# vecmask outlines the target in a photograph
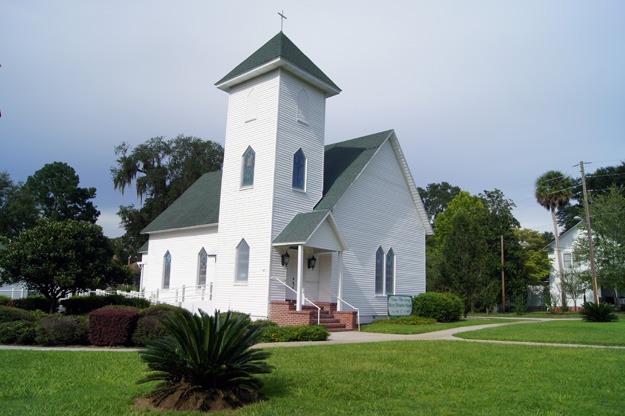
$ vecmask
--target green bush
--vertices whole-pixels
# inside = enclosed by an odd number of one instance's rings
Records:
[[[605,303],[601,303],[587,302],[583,305],[584,309],[579,313],[582,315],[582,319],[589,322],[614,322],[619,320],[618,316],[614,313],[615,309],[612,305]]]
[[[31,311],[26,310],[14,307],[6,306],[0,306],[0,323],[10,322],[23,320],[33,322],[37,320],[38,316]]]
[[[269,325],[266,325],[259,330],[258,342],[283,342],[306,341],[324,341],[328,339],[329,333],[327,329],[323,326],[317,325],[303,326],[286,326],[282,327]]]
[[[434,319],[439,322],[450,322],[459,320],[463,313],[464,307],[462,300],[456,295],[449,293],[427,292],[413,297],[413,315]]]
[[[8,302],[6,306],[9,306],[31,311],[40,310],[46,312],[50,312],[50,301],[43,296],[29,296],[29,297],[18,299],[13,299]]]
[[[6,306],[7,304],[11,299],[11,297],[3,295],[0,295],[0,306]]]
[[[36,334],[35,341],[38,345],[54,346],[75,345],[86,345],[89,343],[88,336],[88,319],[84,316],[66,316],[59,314],[52,314],[38,321],[35,327]]]
[[[394,317],[386,319],[382,319],[374,321],[369,325],[382,324],[410,325],[423,325],[434,324],[438,321],[432,318],[425,318],[420,316],[410,315],[411,316]]]
[[[146,309],[139,311],[139,318],[137,322],[136,328],[131,338],[133,344],[139,346],[145,346],[148,341],[154,340],[164,336],[168,333],[163,326],[163,322],[166,316],[171,316],[175,311],[181,309],[174,306],[163,304],[154,305]]]
[[[78,296],[69,298],[61,301],[61,305],[65,308],[65,315],[78,315],[87,314],[94,310],[110,305],[121,305],[134,307],[140,309],[147,308],[151,305],[148,300],[140,298],[130,298],[120,295],[91,295],[87,296]]]
[[[35,343],[35,325],[33,321],[25,320],[15,320],[17,321],[4,322],[0,323],[0,344],[16,344],[29,345]]]

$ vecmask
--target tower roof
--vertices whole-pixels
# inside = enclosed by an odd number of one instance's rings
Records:
[[[277,68],[283,68],[323,90],[329,97],[341,92],[340,88],[326,75],[281,31],[216,83],[217,88],[226,91],[233,86]]]

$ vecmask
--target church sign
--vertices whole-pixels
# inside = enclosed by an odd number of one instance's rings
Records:
[[[388,316],[391,317],[407,316],[412,314],[412,296],[402,295],[388,295]]]

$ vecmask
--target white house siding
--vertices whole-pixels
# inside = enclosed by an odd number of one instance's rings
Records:
[[[183,286],[197,286],[198,255],[203,247],[209,254],[215,252],[217,245],[217,226],[210,227],[203,227],[150,234],[149,252],[147,256],[143,256],[143,288],[147,292],[163,288],[163,264],[165,255],[168,250],[172,257],[169,288],[179,288]],[[211,281],[215,270],[210,270],[211,262],[209,257],[207,276],[207,283]]]
[[[387,140],[381,147],[360,176],[355,181],[334,209],[333,214],[338,226],[343,232],[350,249],[343,254],[343,299],[360,309],[361,317],[365,322],[387,314],[387,297],[375,295],[375,251],[381,246],[385,253],[392,247],[395,254],[395,294],[414,295],[425,292],[425,230],[417,212],[406,182],[392,147]],[[333,255],[335,274],[337,274],[336,255]],[[336,281],[333,281],[333,293],[337,294]]]
[[[228,309],[246,312],[255,317],[267,317],[269,269],[271,244],[271,225],[276,131],[279,91],[279,71],[274,71],[235,87],[230,91],[226,133],[220,207],[217,273],[214,289],[216,296],[216,307],[222,310]],[[236,248],[241,239],[245,239],[250,248],[249,271],[247,284],[235,283]],[[241,157],[249,145],[255,150],[255,168],[253,187],[241,188]],[[246,121],[247,105],[247,98],[252,88],[256,90],[258,107],[256,120]]]

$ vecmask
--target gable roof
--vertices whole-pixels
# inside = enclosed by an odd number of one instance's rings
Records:
[[[218,224],[221,186],[222,171],[215,171],[204,174],[192,185],[175,201],[145,228],[142,231],[142,233],[153,233],[167,230],[189,228],[214,224]]]
[[[216,83],[217,88],[226,91],[233,86],[277,68],[284,68],[321,89],[331,96],[335,95],[341,92],[340,88],[322,71],[281,31]]]
[[[298,213],[274,240],[273,243],[274,246],[288,245],[307,244],[320,227],[324,221],[328,221],[333,231],[336,239],[343,249],[347,249],[347,244],[343,236],[335,222],[330,210],[317,210],[309,212]]]

